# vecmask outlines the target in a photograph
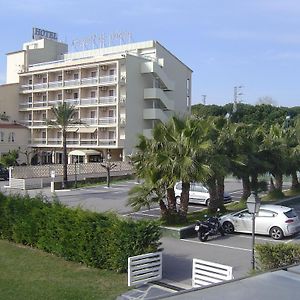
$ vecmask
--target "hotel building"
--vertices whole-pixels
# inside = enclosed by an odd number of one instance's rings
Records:
[[[6,105],[6,111],[8,115],[12,114],[18,123],[26,126],[29,130],[29,147],[36,150],[35,154],[39,153],[36,163],[62,163],[62,135],[60,129],[48,126],[46,121],[54,118],[51,108],[65,102],[74,106],[76,110],[74,118],[79,119],[81,123],[67,128],[67,146],[70,164],[72,160],[72,155],[84,155],[77,158],[82,162],[97,161],[110,155],[114,160],[124,159],[133,152],[139,134],[151,137],[151,130],[157,122],[166,122],[171,115],[182,115],[190,113],[191,101],[191,69],[184,64],[157,41],[149,41],[122,45],[78,52],[68,53],[68,45],[53,39],[42,38],[23,44],[23,50],[7,54],[7,77],[6,84],[0,87],[0,102],[2,92],[12,88],[17,99],[12,99],[11,111]],[[17,111],[15,105],[16,100],[18,104]]]

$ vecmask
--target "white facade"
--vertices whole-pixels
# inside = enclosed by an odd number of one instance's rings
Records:
[[[42,163],[59,163],[61,159],[62,138],[59,130],[46,125],[46,121],[54,118],[50,108],[66,101],[76,107],[76,118],[80,119],[83,124],[68,128],[67,139],[68,152],[78,149],[89,149],[98,150],[104,159],[109,152],[113,159],[122,159],[133,153],[139,133],[150,137],[153,126],[158,122],[165,122],[173,114],[190,114],[191,98],[191,77],[192,71],[159,43],[155,41],[150,41],[72,53],[67,53],[67,45],[56,41],[43,39],[24,44],[23,50],[8,54],[7,63],[7,83],[19,82],[19,122],[30,128],[30,142],[29,146],[40,151],[43,157]]]

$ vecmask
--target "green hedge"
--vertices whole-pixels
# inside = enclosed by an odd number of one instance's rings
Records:
[[[283,243],[273,244],[267,243],[265,244],[257,244],[255,248],[256,248],[256,252],[259,263],[262,270],[268,270],[283,267],[294,264],[300,262],[300,244],[287,244]]]
[[[28,196],[18,196],[12,195],[6,196],[0,193],[0,238],[5,239],[26,245],[32,246],[72,261],[81,262],[89,266],[120,271],[127,271],[127,257],[157,251],[159,246],[160,230],[157,222],[141,220],[137,221],[123,219],[112,213],[96,213],[79,209],[70,209],[56,201],[51,202],[41,196],[31,198]]]

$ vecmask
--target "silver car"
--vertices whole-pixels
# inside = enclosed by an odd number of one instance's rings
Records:
[[[189,201],[190,203],[203,204],[207,206],[209,205],[210,197],[209,191],[208,190],[203,184],[196,182],[192,182],[190,185],[189,197]],[[176,200],[176,202],[179,206],[180,202],[180,198],[182,190],[182,183],[178,181],[175,185],[174,189]],[[224,203],[226,203],[231,202],[232,198],[231,197],[228,193],[224,192]]]
[[[291,208],[283,206],[277,205],[261,205],[258,213],[255,219],[255,233],[264,235],[268,235],[277,240],[281,239],[286,236],[290,236],[300,231],[300,223],[299,218],[296,212]],[[252,233],[252,214],[249,213],[247,209],[241,211],[225,215],[220,218],[220,222],[225,232],[230,233],[235,232]]]

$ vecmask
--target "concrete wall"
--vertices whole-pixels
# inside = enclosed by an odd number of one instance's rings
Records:
[[[18,121],[20,117],[19,114],[19,85],[17,84],[3,84],[5,85],[0,85],[0,113],[6,113],[6,115],[10,117],[9,120],[10,122],[17,121]]]
[[[16,52],[7,54],[7,64],[6,79],[6,83],[9,84],[14,83],[18,83],[19,81],[19,77],[18,73],[20,73],[25,67],[25,60],[26,52],[24,51],[20,51]]]

